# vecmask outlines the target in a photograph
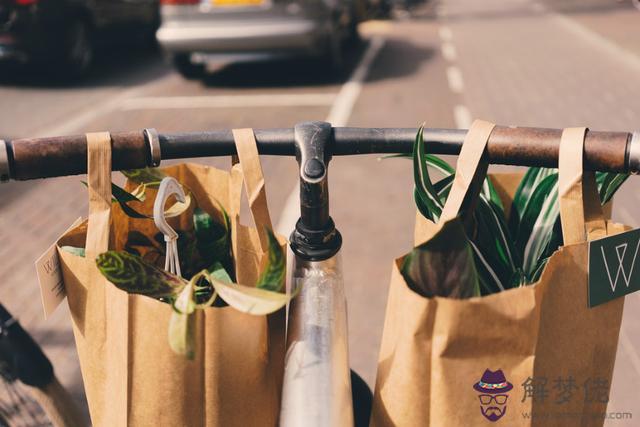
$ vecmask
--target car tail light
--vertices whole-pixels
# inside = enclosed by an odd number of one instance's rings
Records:
[[[193,5],[198,4],[202,1],[200,0],[160,0],[161,5]]]
[[[34,4],[38,2],[38,0],[15,0],[15,4],[21,6],[26,6]]]

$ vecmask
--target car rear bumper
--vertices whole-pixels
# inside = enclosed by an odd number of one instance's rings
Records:
[[[293,18],[272,19],[245,21],[225,21],[215,20],[211,22],[187,23],[172,22],[162,25],[157,32],[157,39],[160,45],[166,50],[173,53],[187,52],[210,53],[274,52],[291,51],[304,51],[311,53],[318,49],[323,37],[323,28],[316,22],[310,20]]]

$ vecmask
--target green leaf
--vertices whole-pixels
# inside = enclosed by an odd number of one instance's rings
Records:
[[[455,169],[448,163],[440,158],[434,155],[430,154],[426,154],[426,160],[429,166],[430,166],[438,171],[442,174],[446,176],[454,173]],[[387,155],[380,157],[380,159],[384,160],[392,158],[399,158],[412,159],[414,154],[404,153],[395,154]]]
[[[230,284],[211,276],[210,278],[217,293],[227,304],[242,312],[254,315],[264,315],[272,313],[284,307],[296,294],[285,294],[264,289],[236,284]]]
[[[85,258],[85,248],[74,247],[70,246],[62,246],[61,249],[73,255]]]
[[[628,178],[630,174],[619,174],[604,172],[596,172],[596,180],[598,185],[600,198],[603,205],[609,202],[613,196],[620,187]]]
[[[469,243],[472,249],[477,270],[481,293],[482,295],[486,295],[506,290],[502,284],[500,279],[489,262],[485,258],[479,248],[475,245],[473,241],[469,240]]]
[[[481,191],[481,195],[489,202],[497,208],[504,212],[504,207],[502,201],[493,184],[490,177],[486,177],[485,181],[483,182],[483,186]]]
[[[454,175],[449,175],[434,184],[434,188],[437,192],[439,198],[442,204],[444,204],[448,196],[453,183]],[[436,217],[436,222],[438,219]]]
[[[139,212],[135,209],[128,205],[128,203],[133,202],[141,202],[142,200],[124,189],[113,183],[111,184],[112,190],[112,201],[118,203],[122,209],[124,213],[130,217],[135,218],[141,219],[146,218],[151,218],[150,216],[143,214]],[[86,186],[88,186],[87,181],[80,181]]]
[[[228,284],[232,284],[233,280],[227,272],[221,263],[215,262],[208,270],[210,273],[210,277],[215,280]]]
[[[440,173],[445,177],[451,175],[455,173],[455,169],[448,163],[440,158],[434,155],[425,153],[425,160],[427,165]],[[424,146],[423,149],[427,149]]]
[[[195,319],[192,315],[195,311],[196,305],[194,300],[195,296],[194,287],[194,280],[190,280],[180,293],[173,304],[174,309],[170,318],[168,332],[169,345],[175,353],[186,356],[189,359],[193,359],[195,354],[195,341],[194,337]]]
[[[476,260],[488,263],[485,267],[490,275],[485,277],[485,283],[491,283],[492,288],[509,288],[514,276],[518,275],[521,263],[505,220],[503,210],[487,199],[481,193],[474,212],[473,235],[474,249],[478,252]],[[495,283],[495,275],[500,283]],[[482,260],[479,260],[480,254],[482,254]]]
[[[112,200],[118,203],[125,214],[131,218],[144,219],[150,219],[154,216],[141,213],[129,204],[133,202],[142,202],[146,200],[146,188],[157,188],[160,184],[161,180],[168,175],[156,168],[146,168],[144,169],[126,170],[121,172],[130,180],[140,185],[131,193],[112,182]],[[188,209],[192,202],[191,192],[185,188],[185,202],[181,202],[177,201],[171,206],[165,210],[165,217],[170,218],[180,215]],[[86,186],[86,182],[81,182]]]
[[[468,298],[480,295],[479,282],[472,250],[469,244],[463,226],[457,218],[444,224],[442,228],[429,240],[411,251],[405,258],[401,267],[401,272],[410,287],[419,294],[426,297],[432,297],[437,296],[455,298]]]
[[[193,219],[197,250],[205,265],[208,266],[215,262],[219,262],[227,269],[232,272],[233,263],[231,257],[231,229],[230,220],[224,208],[220,204],[220,208],[223,216],[223,224],[217,222],[206,212],[200,208],[194,209]]]
[[[517,236],[520,223],[529,203],[531,202],[531,196],[534,190],[544,179],[550,175],[557,174],[557,170],[553,169],[533,167],[527,170],[518,186],[515,194],[514,195],[509,218],[509,225],[512,235]]]
[[[155,187],[159,186],[160,182],[167,176],[161,169],[157,168],[143,168],[137,169],[125,170],[121,171],[128,179],[136,183],[149,185],[151,187]]]
[[[197,241],[194,229],[192,228],[187,230],[177,230],[178,238],[177,243],[181,269],[184,278],[189,278],[191,277],[196,273],[203,269],[206,265],[200,256],[197,249]],[[164,236],[161,232],[159,237],[160,237],[164,244]]]
[[[544,254],[549,243],[552,239],[554,226],[559,217],[559,210],[557,174],[552,174],[547,176],[534,187],[521,219],[516,236],[516,241],[523,260],[522,269],[527,277],[531,277],[535,270],[540,259]]]
[[[534,283],[538,281],[540,277],[550,258],[546,257],[538,261],[538,264],[533,271],[530,278],[529,279],[527,284]]]
[[[395,154],[391,154],[385,155],[378,157],[378,160],[385,160],[395,158],[399,158],[412,159],[412,154],[406,153],[397,153]]]
[[[182,291],[187,282],[183,279],[161,269],[145,261],[138,256],[121,251],[109,251],[99,255],[96,260],[96,264],[100,272],[112,283],[120,289],[129,293],[145,295],[155,298],[164,298],[173,297]]]
[[[256,286],[258,288],[277,292],[281,291],[285,283],[286,264],[285,253],[282,248],[276,237],[270,229],[266,228],[265,231],[267,232],[269,244],[268,259],[266,264],[258,279]]]
[[[423,216],[433,221],[440,215],[442,208],[442,204],[435,189],[434,188],[429,175],[427,158],[423,136],[424,126],[420,126],[413,147],[413,159],[414,181],[415,186],[414,197],[417,206]]]
[[[125,214],[129,216],[129,217],[141,219],[147,218],[151,218],[151,216],[141,213],[129,205],[128,203],[133,202],[141,202],[141,200],[117,185],[112,183],[112,196],[113,200],[119,204]]]

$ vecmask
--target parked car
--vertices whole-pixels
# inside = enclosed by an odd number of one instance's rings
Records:
[[[327,58],[327,64],[335,66],[341,62],[343,45],[346,40],[357,38],[357,25],[364,13],[365,5],[361,0],[161,0],[161,25],[157,33],[157,40],[170,56],[178,71],[187,77],[195,77],[200,75],[208,61],[223,57],[238,60],[248,60],[295,55],[305,55]]]
[[[91,64],[96,46],[102,44],[111,43],[154,34],[159,24],[159,7],[158,0],[0,0],[0,60],[11,60],[21,62],[54,64],[61,67],[62,71],[76,76],[85,73]]]

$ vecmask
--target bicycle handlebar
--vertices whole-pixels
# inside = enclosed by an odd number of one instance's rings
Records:
[[[199,132],[159,134],[152,128],[143,131],[112,133],[113,153],[113,170],[133,169],[156,165],[162,160],[235,155],[235,147],[231,130],[223,130]],[[86,140],[84,135],[14,140],[0,143],[0,177],[4,180],[26,180],[86,173]],[[497,126],[490,137],[487,150],[488,159],[491,163],[524,166],[557,167],[558,152],[562,130],[554,129]],[[343,127],[332,129],[332,140],[329,146],[330,155],[336,156],[347,155],[397,153],[411,154],[417,128],[361,128]],[[588,170],[640,173],[640,133],[588,131],[585,142],[584,168]],[[255,129],[255,133],[259,152],[264,155],[295,156],[294,128],[279,129]],[[428,151],[433,154],[458,155],[467,130],[441,129],[425,129],[424,137]]]

